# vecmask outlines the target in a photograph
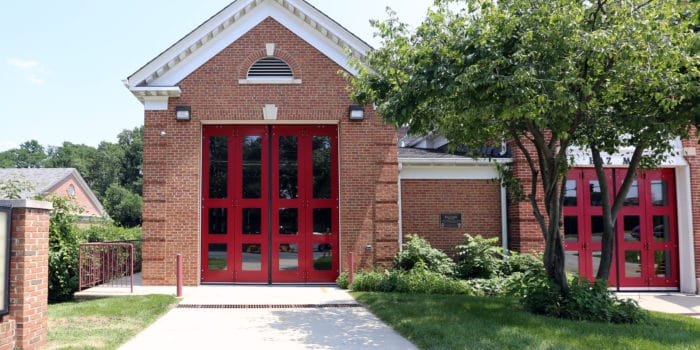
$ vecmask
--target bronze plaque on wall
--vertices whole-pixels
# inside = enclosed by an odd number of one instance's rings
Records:
[[[440,224],[441,228],[461,228],[462,219],[461,218],[461,213],[442,213],[444,214],[440,214]]]

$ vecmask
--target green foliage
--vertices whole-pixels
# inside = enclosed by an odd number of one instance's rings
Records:
[[[142,238],[141,231],[142,233],[141,227],[136,227],[128,228],[122,227],[109,223],[105,223],[98,225],[92,225],[79,229],[77,234],[79,242],[111,242],[115,241],[138,240]]]
[[[607,285],[604,281],[599,281],[593,284],[584,279],[572,279],[568,295],[561,295],[560,287],[545,275],[537,274],[526,278],[525,289],[522,300],[524,307],[531,312],[564,319],[617,323],[647,323],[649,319],[649,313],[639,308],[635,301],[627,299],[623,300],[618,298],[608,290]]]
[[[419,262],[410,271],[394,270],[382,272],[360,272],[356,274],[350,287],[354,291],[397,292],[401,293],[420,294],[470,294],[471,290],[465,282],[453,279],[440,273],[429,270],[423,263]]]
[[[121,225],[128,227],[132,227],[141,225],[142,219],[142,197],[132,192],[127,189],[113,183],[107,190],[103,199],[103,203],[111,218]]]
[[[496,276],[499,274],[503,260],[502,248],[498,244],[498,238],[484,238],[480,235],[472,236],[469,234],[465,234],[466,240],[455,247],[456,253],[456,274],[461,278],[488,278]]]
[[[143,126],[129,130],[123,130],[117,137],[118,143],[101,142],[97,148],[91,146],[66,142],[57,147],[52,146],[44,147],[35,140],[25,142],[18,148],[0,152],[0,167],[9,168],[28,168],[51,167],[76,168],[85,180],[90,188],[103,203],[108,200],[112,200],[112,206],[104,206],[110,216],[121,226],[131,227],[140,225],[141,219],[140,197],[142,193]],[[112,191],[109,199],[107,192],[113,184],[138,196],[124,194],[122,190]],[[125,198],[128,203],[118,204],[114,201],[118,198]]]
[[[700,124],[697,101],[700,95],[700,66],[696,52],[699,37],[694,31],[698,2],[659,1],[655,2],[616,1],[544,0],[438,0],[422,24],[413,31],[395,18],[373,22],[383,45],[355,64],[359,73],[351,78],[353,99],[360,103],[374,103],[384,120],[399,126],[407,125],[412,133],[424,134],[435,132],[445,135],[451,142],[475,149],[505,137],[512,140],[525,157],[534,186],[529,186],[525,195],[530,201],[536,219],[547,242],[543,258],[546,269],[566,293],[567,288],[562,256],[556,253],[563,249],[560,230],[562,181],[569,165],[569,148],[576,146],[612,153],[624,146],[639,150],[629,167],[656,165],[667,156],[671,139],[688,137],[691,126]],[[612,252],[612,240],[604,240],[603,252]]]
[[[417,263],[421,262],[429,270],[447,276],[451,276],[454,272],[454,262],[442,251],[432,247],[428,241],[414,234],[407,235],[408,242],[403,244],[402,251],[398,253],[394,260],[394,268],[406,271],[412,270]]]
[[[653,312],[650,324],[615,324],[553,319],[524,311],[516,299],[462,295],[434,295],[389,293],[352,292],[353,297],[368,307],[371,312],[421,349],[501,349],[508,350],[531,349],[594,349],[598,350],[641,349],[647,350],[700,349],[700,320],[685,316]]]
[[[22,198],[23,193],[32,191],[33,187],[30,182],[26,180],[14,179],[8,179],[4,180],[0,180],[0,198],[11,199],[18,199]]]
[[[50,216],[49,239],[49,302],[63,301],[72,299],[74,293],[78,288],[78,264],[77,217],[75,214],[81,211],[80,207],[74,203],[71,198],[60,196],[53,196],[48,198],[53,204],[53,208]]]
[[[521,297],[526,287],[525,282],[526,273],[517,272],[504,276],[498,276],[486,279],[480,278],[466,280],[466,283],[472,288],[474,295],[487,296],[516,297]]]
[[[336,280],[336,283],[339,288],[344,289],[348,289],[349,285],[349,273],[348,271],[345,271],[341,272]]]
[[[175,306],[179,300],[174,296],[153,294],[140,296],[117,296],[53,304],[48,306],[48,343],[46,348],[51,349],[116,349]]]
[[[506,276],[516,273],[544,273],[544,266],[541,257],[537,257],[529,254],[525,254],[509,251],[504,255],[504,259],[500,265],[500,274]]]

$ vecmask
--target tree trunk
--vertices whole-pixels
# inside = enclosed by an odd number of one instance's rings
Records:
[[[558,225],[554,224],[549,224],[547,235],[549,236],[545,243],[546,245],[543,259],[546,270],[548,274],[561,288],[562,295],[567,296],[569,291],[568,282],[566,278],[565,267],[565,254],[562,239]]]

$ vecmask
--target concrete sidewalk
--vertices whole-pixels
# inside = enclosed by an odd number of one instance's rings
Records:
[[[636,300],[642,308],[649,310],[675,314],[679,314],[697,318],[700,318],[700,295],[692,295],[680,293],[653,293],[621,292],[616,293],[618,297]]]
[[[122,346],[121,349],[150,349],[169,348],[173,349],[244,348],[256,349],[273,348],[296,349],[417,349],[414,345],[387,326],[354,300],[347,292],[334,286],[294,286],[206,285],[197,287],[187,287],[183,289],[183,298],[179,305]],[[161,287],[135,287],[135,294],[147,294],[151,292],[165,292],[172,295],[175,291],[171,286],[168,291]]]

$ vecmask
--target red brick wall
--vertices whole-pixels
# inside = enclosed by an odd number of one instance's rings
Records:
[[[454,253],[453,247],[463,242],[465,232],[474,235],[480,234],[485,237],[501,237],[501,219],[500,188],[499,184],[489,180],[401,180],[402,221],[404,240],[407,234],[415,233],[428,240],[432,246],[440,249],[451,255]],[[440,228],[440,217],[441,213],[461,213],[462,219],[462,228]]]
[[[345,89],[347,82],[337,73],[341,67],[271,18],[262,22],[180,82],[182,97],[169,99],[169,111],[145,111],[144,152],[143,272],[144,284],[158,285],[175,283],[174,258],[176,253],[182,253],[185,284],[193,285],[199,284],[200,268],[200,196],[202,122],[263,121],[262,109],[264,104],[274,104],[278,107],[277,119],[283,122],[325,120],[338,121],[339,144],[341,259],[345,265],[348,251],[355,251],[358,267],[367,268],[376,264],[388,264],[398,248],[398,233],[397,184],[398,172],[395,129],[383,124],[370,107],[365,108],[365,121],[348,121],[348,108],[351,103]],[[302,78],[302,84],[276,85],[245,85],[237,82],[244,78],[250,63],[263,56],[266,43],[276,43],[275,54],[283,58],[291,65],[296,78]],[[174,121],[175,106],[180,104],[191,105],[193,119],[187,123]],[[367,242],[375,246],[371,252],[364,251]]]
[[[47,342],[48,272],[48,251],[49,211],[44,209],[14,208],[12,216],[12,231],[10,277],[10,313],[2,318],[0,322],[0,350],[19,349],[38,349]]]

